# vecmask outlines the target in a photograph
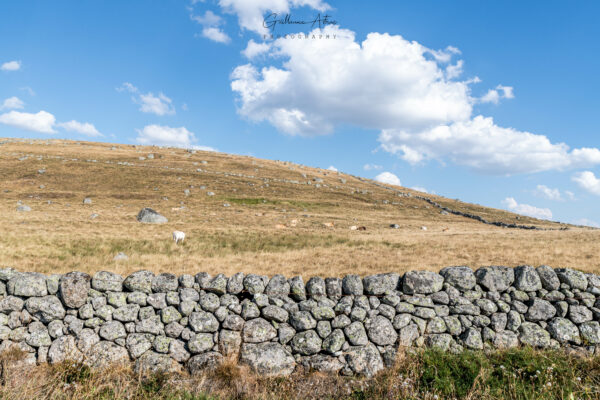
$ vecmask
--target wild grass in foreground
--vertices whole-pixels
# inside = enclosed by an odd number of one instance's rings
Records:
[[[225,364],[200,376],[190,377],[183,374],[138,376],[127,366],[96,371],[76,363],[65,363],[53,366],[19,367],[15,361],[3,360],[0,393],[1,399],[156,399],[183,400],[228,399],[485,399],[600,399],[600,357],[584,358],[569,355],[562,351],[538,351],[530,349],[515,349],[485,354],[481,352],[467,352],[457,355],[431,350],[404,353],[393,368],[389,368],[371,379],[356,379],[310,372],[298,372],[287,378],[266,378],[256,376],[243,367],[232,364]]]

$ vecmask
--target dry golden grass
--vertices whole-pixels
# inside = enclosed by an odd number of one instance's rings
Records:
[[[368,274],[413,269],[437,269],[450,265],[479,266],[497,264],[513,266],[524,264],[570,267],[592,272],[599,272],[600,230],[569,226],[568,230],[557,230],[567,225],[523,217],[504,211],[431,196],[434,200],[451,208],[480,215],[488,220],[539,226],[551,230],[535,231],[499,228],[454,215],[441,215],[439,210],[416,198],[399,197],[393,192],[348,175],[287,163],[219,153],[199,152],[192,154],[180,149],[119,145],[66,141],[24,141],[10,139],[0,147],[0,266],[48,273],[52,272],[109,270],[124,274],[140,269],[181,274],[203,272],[232,274],[239,271],[266,274],[339,276],[348,273]],[[155,208],[170,220],[165,225],[146,225],[137,222],[135,217],[142,207]],[[185,244],[176,246],[171,239],[172,230],[185,231]],[[289,183],[283,179],[305,182],[314,178],[323,179],[321,186]],[[16,212],[18,200],[32,207],[32,212]],[[122,250],[130,260],[115,262],[112,258]],[[365,226],[367,231],[350,231],[351,225]],[[90,197],[94,204],[82,205],[83,197]],[[391,222],[400,225],[400,229],[389,229]],[[154,159],[138,159],[153,153]],[[92,213],[100,214],[94,219],[89,218]]]

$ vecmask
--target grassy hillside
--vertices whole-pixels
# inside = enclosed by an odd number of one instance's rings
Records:
[[[269,274],[334,276],[349,273],[367,274],[412,269],[436,269],[450,265],[480,265],[501,264],[513,266],[522,264],[567,266],[589,271],[599,271],[600,231],[529,218],[498,210],[431,195],[426,196],[451,209],[478,215],[488,220],[536,226],[547,230],[535,231],[501,228],[456,215],[445,215],[423,200],[405,196],[353,176],[295,164],[213,152],[190,152],[178,149],[55,140],[43,141],[0,139],[0,265],[44,272],[63,272],[75,269],[88,272],[104,269],[126,274],[141,268],[175,273],[220,272],[231,274],[239,271]],[[142,207],[151,207],[167,217],[169,222],[163,225],[145,225],[136,221],[136,215]],[[175,245],[171,239],[172,230],[183,230],[187,236],[184,245]],[[128,261],[114,261],[113,257],[121,251],[128,255]],[[17,212],[18,201],[32,208],[30,212]],[[424,195],[405,188],[395,187],[403,192]],[[351,230],[350,226],[364,226],[367,230]],[[82,204],[85,197],[92,199],[92,204]],[[400,229],[391,229],[389,224],[398,224]]]

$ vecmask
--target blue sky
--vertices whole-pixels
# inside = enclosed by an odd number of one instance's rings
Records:
[[[561,221],[594,225],[600,222],[600,211],[596,206],[600,192],[600,144],[596,114],[599,107],[600,28],[595,19],[600,9],[598,2],[578,2],[576,8],[559,1],[503,2],[460,1],[436,2],[285,0],[240,0],[166,1],[111,2],[75,1],[35,1],[1,2],[0,12],[0,137],[65,138],[113,142],[206,147],[225,152],[291,161],[324,168],[332,166],[344,172],[427,190],[452,198]],[[262,23],[272,11],[282,17],[289,12],[295,21],[307,21],[326,14],[338,23],[312,33],[309,25],[278,25],[272,33],[285,37],[270,39]],[[298,39],[299,31],[310,37]]]

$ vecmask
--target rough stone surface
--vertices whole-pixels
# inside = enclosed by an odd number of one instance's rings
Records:
[[[294,371],[295,365],[295,361],[293,356],[287,352],[283,346],[277,343],[267,342],[268,343],[250,344],[250,343],[242,345],[240,356],[240,363],[248,365],[256,372],[265,376],[285,376],[289,375]]]
[[[91,276],[77,272],[49,275],[19,272],[10,268],[0,269],[0,350],[14,346],[26,352],[26,363],[55,363],[71,359],[99,368],[126,361],[134,361],[140,373],[176,370],[184,366],[192,373],[214,367],[226,358],[244,362],[264,375],[288,375],[299,365],[314,371],[371,376],[385,366],[393,365],[397,346],[426,346],[448,351],[505,349],[522,345],[543,348],[567,347],[580,352],[597,352],[600,344],[600,276],[567,269],[523,266],[513,270],[505,267],[484,267],[474,272],[466,267],[447,267],[438,274],[430,272],[408,272],[402,278],[397,274],[382,274],[361,278],[353,274],[342,278],[311,278],[306,285],[301,277],[267,276],[237,274],[229,278],[222,274],[175,275],[138,271],[125,278],[104,270]]]
[[[139,222],[153,224],[160,224],[167,223],[168,219],[160,214],[154,210],[150,208],[144,208],[137,214],[137,221]]]
[[[429,271],[410,271],[405,274],[402,281],[403,285],[403,291],[408,294],[428,294],[437,292],[441,290],[444,282],[444,278],[440,274]]]

